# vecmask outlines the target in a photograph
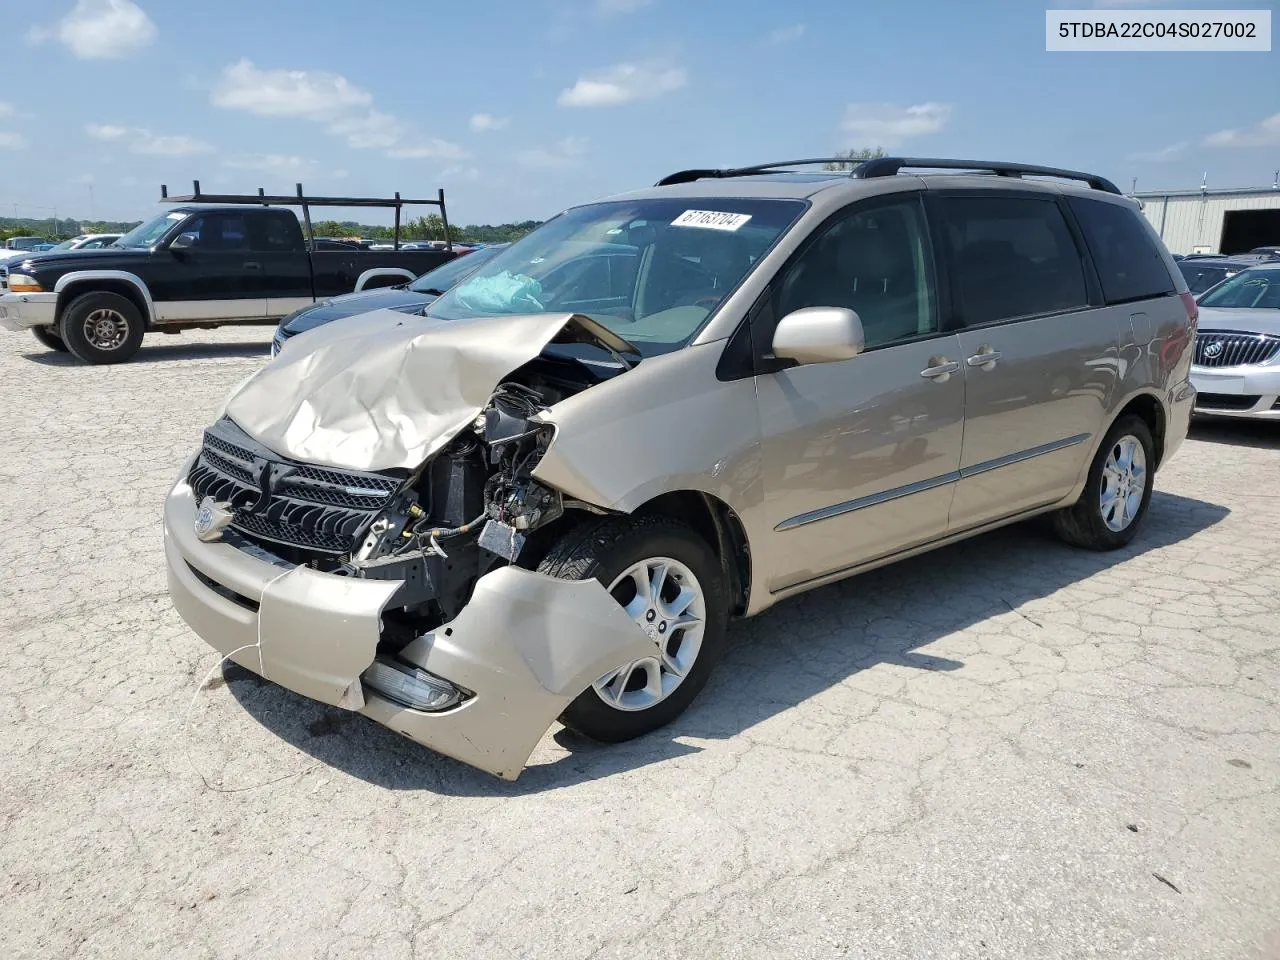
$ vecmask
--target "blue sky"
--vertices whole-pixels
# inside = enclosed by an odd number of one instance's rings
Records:
[[[881,145],[892,153],[1027,161],[1088,169],[1141,189],[1195,186],[1207,169],[1210,185],[1269,185],[1280,162],[1280,53],[1047,53],[1044,49],[1045,4],[1018,0],[987,3],[712,0],[490,0],[486,4],[385,0],[43,0],[2,0],[7,43],[0,65],[0,213],[42,217],[140,218],[158,210],[159,183],[187,190],[192,179],[224,191],[289,190],[300,179],[310,192],[427,195],[444,186],[452,220],[465,223],[544,218],[573,203],[650,183],[671,170],[818,155],[845,147]],[[1086,2],[1056,6],[1214,7],[1214,2]],[[1275,8],[1275,4],[1239,1],[1216,6]]]

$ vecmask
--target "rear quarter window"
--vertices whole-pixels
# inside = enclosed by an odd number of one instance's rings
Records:
[[[1097,269],[1104,297],[1108,304],[1128,302],[1172,294],[1175,287],[1158,246],[1139,212],[1120,205],[1078,197],[1068,197],[1068,204],[1079,223]]]

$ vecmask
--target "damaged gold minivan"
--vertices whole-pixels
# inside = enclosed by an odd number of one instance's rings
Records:
[[[1196,309],[1178,270],[1136,207],[1103,178],[1049,167],[879,158],[848,172],[796,172],[809,162],[675,173],[651,189],[568,210],[519,241],[417,316],[381,310],[302,333],[232,394],[165,502],[165,538],[170,592],[177,610],[203,639],[241,665],[304,696],[361,713],[439,752],[512,780],[554,719],[598,741],[624,741],[670,722],[694,699],[725,646],[727,623],[807,589],[1023,518],[1050,512],[1067,541],[1099,550],[1127,544],[1146,513],[1154,473],[1185,437],[1194,392],[1188,381]]]

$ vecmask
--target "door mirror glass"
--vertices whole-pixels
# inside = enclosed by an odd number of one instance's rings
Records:
[[[178,235],[170,244],[169,249],[177,251],[188,250],[194,247],[198,239],[198,234],[194,232],[185,232]]]
[[[864,330],[858,314],[851,309],[835,307],[804,307],[787,314],[778,322],[772,341],[773,356],[803,364],[832,362],[851,359],[864,349]]]

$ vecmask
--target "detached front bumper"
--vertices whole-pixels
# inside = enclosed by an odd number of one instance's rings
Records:
[[[53,326],[56,316],[57,294],[52,292],[20,294],[9,292],[0,296],[0,327],[16,332],[39,326]]]
[[[563,581],[514,567],[502,567],[479,579],[471,600],[454,621],[416,639],[400,652],[400,658],[474,694],[455,707],[435,714],[406,708],[379,695],[361,676],[373,663],[381,630],[381,612],[401,583],[341,577],[291,565],[264,552],[252,553],[223,542],[202,543],[195,534],[197,503],[184,478],[174,487],[165,504],[164,525],[169,590],[176,609],[199,636],[238,664],[306,697],[359,712],[427,747],[503,778],[515,780],[547,728],[579,693],[619,664],[652,654],[654,645],[596,581]]]
[[[1192,367],[1191,379],[1198,393],[1195,405],[1195,412],[1215,416],[1248,419],[1280,419],[1280,361],[1266,364],[1218,368]]]

